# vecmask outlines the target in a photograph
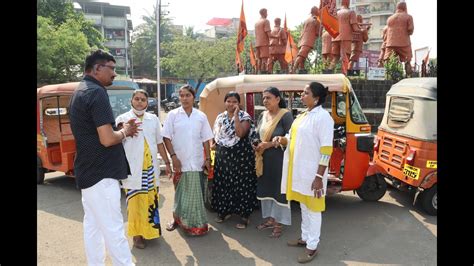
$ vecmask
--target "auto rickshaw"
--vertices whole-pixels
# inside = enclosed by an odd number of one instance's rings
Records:
[[[251,115],[254,121],[264,109],[262,98],[262,91],[271,86],[278,88],[282,93],[288,107],[295,117],[305,109],[300,100],[300,96],[305,86],[313,81],[318,81],[329,88],[329,94],[323,107],[327,109],[335,121],[333,151],[329,165],[327,193],[329,195],[343,191],[354,190],[362,200],[373,201],[379,200],[386,193],[386,181],[381,177],[376,175],[370,176],[366,175],[370,159],[370,154],[373,150],[373,136],[371,132],[371,127],[367,120],[359,103],[349,80],[343,74],[274,74],[270,75],[244,75],[220,78],[206,85],[200,96],[200,102],[199,109],[207,115],[211,128],[218,114],[225,110],[224,97],[229,91],[237,91],[243,100],[241,108]],[[212,176],[209,176],[209,189],[212,189]]]
[[[69,103],[73,93],[79,84],[79,82],[70,82],[61,84],[47,85],[37,89],[37,184],[43,183],[46,172],[57,171],[63,172],[67,175],[73,176],[73,165],[76,152],[75,140],[72,134],[69,117]],[[126,81],[114,81],[113,85],[107,87],[109,98],[113,111],[115,117],[129,110],[133,90],[138,88],[137,83]]]
[[[384,115],[375,138],[373,161],[369,169],[370,174],[381,175],[391,181],[392,185],[402,191],[410,191],[415,192],[414,203],[418,202],[427,214],[437,215],[437,89],[437,78],[408,78],[394,84],[387,93]]]

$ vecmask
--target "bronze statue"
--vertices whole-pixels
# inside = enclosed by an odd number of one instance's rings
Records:
[[[263,8],[259,12],[261,17],[255,25],[255,30],[256,42],[255,49],[256,47],[257,67],[257,72],[264,73],[267,71],[267,64],[269,57],[269,46],[270,34],[271,30],[270,23],[268,19],[266,19],[267,15],[267,9]]]
[[[398,2],[396,13],[391,16],[387,19],[387,38],[384,59],[386,62],[389,59],[391,54],[395,53],[399,58],[400,62],[405,62],[405,69],[407,76],[411,76],[412,70],[410,62],[412,57],[412,52],[411,48],[410,35],[412,35],[414,30],[414,25],[412,16],[407,13],[407,6],[405,2]]]
[[[304,69],[304,62],[307,57],[309,53],[313,48],[314,43],[319,35],[320,23],[317,18],[319,14],[319,10],[315,5],[311,9],[311,15],[304,23],[303,31],[300,40],[298,44],[299,51],[296,59],[293,65],[291,73],[295,73],[296,69],[300,69],[300,70]]]
[[[270,56],[268,60],[268,73],[273,73],[273,62],[278,61],[281,69],[283,73],[288,73],[288,65],[284,58],[287,42],[287,35],[285,31],[280,26],[281,22],[281,18],[275,18],[274,22],[275,24],[273,29],[270,34],[270,41],[269,52]]]
[[[355,61],[357,63],[359,59],[363,49],[363,43],[367,42],[368,38],[368,31],[370,28],[370,24],[368,24],[367,27],[361,27],[361,29],[360,33],[356,33],[355,31],[353,36],[358,36],[357,38],[353,38],[352,45],[352,53],[351,53],[349,69],[353,69]],[[361,24],[362,26],[363,19],[361,15],[357,15],[357,20],[360,26]]]
[[[378,60],[378,67],[383,67],[384,65],[384,58],[386,47],[387,26],[384,26],[382,33],[382,37],[383,43],[382,41],[381,49]]]
[[[332,45],[332,37],[325,29],[324,32],[322,35],[322,57],[324,68],[325,69],[327,69],[332,59],[331,49]]]
[[[339,25],[339,35],[333,40],[332,45],[332,54],[333,58],[329,67],[332,71],[342,55],[342,62],[348,62],[351,52],[351,45],[353,37],[353,32],[360,32],[360,28],[357,21],[356,13],[349,9],[349,0],[342,0],[341,9],[337,12],[337,16]]]

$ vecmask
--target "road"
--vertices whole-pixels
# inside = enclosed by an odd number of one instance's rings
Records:
[[[327,211],[323,213],[322,232],[319,255],[310,264],[317,265],[381,265],[385,264],[422,265],[437,265],[437,218],[426,214],[410,204],[413,197],[390,187],[387,193],[379,202],[364,202],[351,192],[345,192],[326,198]],[[254,227],[262,221],[260,211],[256,211],[250,216],[251,223],[247,229],[241,230],[234,228],[239,218],[234,217],[222,224],[214,223],[215,213],[208,212],[210,231],[207,236],[189,237],[178,230],[171,232],[164,230],[165,224],[170,220],[174,193],[172,182],[165,177],[161,177],[160,196],[160,212],[163,234],[161,238],[149,242],[145,250],[131,249],[136,265],[299,265],[295,260],[302,249],[286,246],[286,241],[299,236],[301,219],[299,205],[292,205],[292,217],[293,225],[285,228],[282,236],[278,239],[269,238],[270,230],[259,231]],[[38,265],[86,265],[82,231],[83,209],[81,203],[80,191],[75,188],[74,179],[59,173],[47,173],[44,185],[37,186],[37,257]],[[125,199],[122,193],[122,214],[126,213]],[[107,257],[106,264],[111,266],[111,260]],[[130,247],[132,242],[129,237]]]

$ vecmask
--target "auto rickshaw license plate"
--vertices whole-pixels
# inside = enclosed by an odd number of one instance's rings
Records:
[[[403,171],[404,175],[416,180],[419,178],[420,173],[420,169],[416,167],[415,167],[405,164],[404,167]]]

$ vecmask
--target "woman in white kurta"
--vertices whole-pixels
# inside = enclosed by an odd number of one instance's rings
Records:
[[[301,229],[301,238],[292,241],[288,241],[288,245],[306,247],[305,251],[298,258],[298,262],[302,263],[310,261],[316,256],[319,242],[321,223],[321,212],[325,210],[325,195],[327,180],[327,168],[332,151],[334,122],[331,116],[322,106],[328,92],[327,88],[317,82],[310,82],[304,89],[301,99],[308,108],[295,119],[289,132],[285,137],[275,137],[275,141],[288,146],[284,154],[282,175],[281,192],[286,194],[287,201],[293,200],[300,202],[302,218]]]
[[[125,190],[126,194],[128,221],[128,235],[133,237],[134,248],[145,248],[145,239],[153,239],[161,236],[161,227],[158,209],[159,205],[159,177],[160,171],[157,153],[159,152],[166,164],[166,173],[170,173],[170,162],[166,153],[161,134],[161,124],[159,118],[155,115],[146,112],[148,101],[148,93],[144,90],[138,89],[133,92],[131,103],[131,110],[121,115],[116,118],[116,124],[119,125],[133,118],[142,123],[140,127],[142,130],[134,137],[128,137],[123,140],[123,145],[130,168],[131,174],[127,179],[122,180],[122,186]]]
[[[163,127],[162,133],[166,147],[172,160],[176,186],[173,209],[173,221],[166,228],[169,232],[175,229],[179,226],[190,235],[203,235],[208,232],[208,228],[206,211],[204,205],[204,191],[207,185],[207,177],[203,173],[204,168],[210,169],[210,146],[209,141],[214,137],[206,115],[201,111],[193,108],[195,96],[195,92],[191,86],[185,85],[179,89],[179,99],[181,103],[180,107],[169,112]]]

